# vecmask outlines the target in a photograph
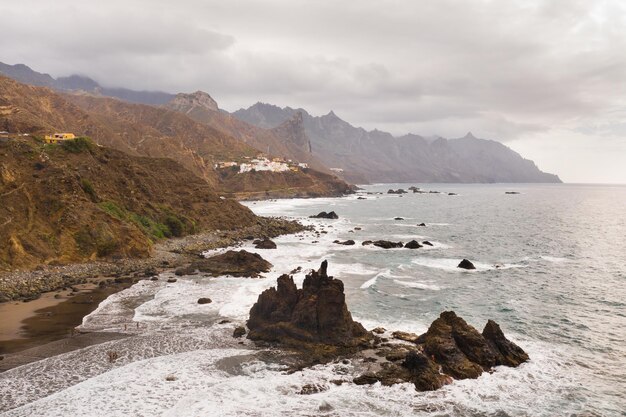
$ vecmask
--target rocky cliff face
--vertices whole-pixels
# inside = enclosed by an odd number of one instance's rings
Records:
[[[498,142],[476,138],[470,134],[462,138],[448,140],[443,138],[429,140],[417,135],[407,135],[397,138],[388,133],[376,130],[370,131],[355,127],[338,117],[334,112],[318,117],[312,116],[302,109],[284,108],[258,102],[251,107],[233,112],[234,116],[248,123],[264,127],[274,127],[301,112],[306,135],[310,138],[313,155],[323,160],[328,167],[342,168],[346,179],[355,182],[457,182],[465,183],[522,182],[561,182],[557,176],[540,171],[533,162],[525,159],[515,152]]]
[[[201,91],[197,91],[194,93],[189,94],[181,93],[177,94],[174,98],[167,103],[167,108],[184,113],[199,112],[203,111],[207,112],[215,112],[219,111],[217,102],[207,93]]]

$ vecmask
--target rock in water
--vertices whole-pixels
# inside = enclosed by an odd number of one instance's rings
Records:
[[[422,244],[423,245],[432,246],[430,247],[434,246],[431,242],[427,241],[423,241]]]
[[[503,365],[511,367],[515,367],[528,360],[529,358],[525,351],[514,343],[508,340],[504,335],[498,324],[492,320],[488,320],[482,334],[493,351],[496,352],[496,365]]]
[[[472,262],[466,259],[464,259],[458,264],[457,268],[467,269],[468,270],[472,270],[476,269]]]
[[[410,249],[417,249],[422,247],[422,245],[418,242],[415,240],[409,241],[411,242],[406,243],[404,247]]]
[[[201,297],[203,298],[199,298],[197,301],[198,304],[208,304],[212,302],[212,300],[210,298],[206,297]]]
[[[225,253],[201,260],[197,261],[192,264],[193,268],[205,273],[215,276],[229,275],[240,277],[258,277],[261,272],[268,272],[273,265],[265,260],[258,254],[245,251],[246,250],[235,251],[230,250]]]
[[[334,243],[342,245],[346,245],[348,246],[355,245],[355,241],[353,240],[347,240],[342,242],[338,240],[336,240],[332,243]]]
[[[277,245],[272,240],[268,239],[257,241],[259,242],[255,244],[255,248],[260,249],[276,249]]]
[[[374,244],[372,245],[382,248],[386,249],[395,248],[402,248],[404,243],[400,242],[394,242],[382,240],[378,240],[371,243]],[[364,244],[365,246],[365,241]]]
[[[311,218],[316,218],[333,219],[337,219],[339,218],[337,214],[333,211],[327,213],[323,211],[316,215],[308,216]]]
[[[353,320],[345,302],[343,282],[327,275],[327,261],[323,261],[318,271],[313,271],[305,277],[302,289],[297,289],[291,276],[283,275],[277,279],[277,287],[263,291],[250,311],[250,317],[247,323],[249,330],[248,338],[259,341],[278,342],[288,345],[299,346],[304,342],[343,346],[353,346],[372,337],[361,324]]]
[[[424,341],[424,352],[433,357],[436,362],[442,366],[443,372],[457,379],[476,378],[482,374],[484,370],[488,370],[497,365],[517,366],[528,359],[527,354],[519,347],[505,338],[497,324],[490,320],[487,324],[484,332],[486,336],[480,333],[452,311],[442,313],[431,325],[426,333],[419,338]]]

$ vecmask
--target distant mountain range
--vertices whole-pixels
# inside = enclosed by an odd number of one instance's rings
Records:
[[[72,75],[65,77],[54,78],[48,74],[36,72],[29,67],[23,64],[10,65],[0,62],[0,74],[4,75],[17,81],[27,84],[38,86],[49,87],[59,91],[68,92],[81,92],[104,96],[117,98],[128,102],[153,105],[159,105],[164,104],[173,99],[176,95],[163,92],[153,91],[139,91],[123,88],[109,88],[100,86],[97,82],[88,77],[79,75]]]
[[[102,87],[95,81],[87,77],[75,75],[55,79],[47,74],[38,73],[24,64],[10,65],[0,63],[0,73],[23,83],[48,87],[71,95],[66,97],[98,119],[100,128],[116,131],[116,136],[107,135],[109,142],[118,144],[117,149],[129,148],[134,153],[163,156],[179,145],[162,140],[162,150],[152,145],[156,139],[146,142],[141,138],[143,133],[156,129],[160,132],[153,137],[192,134],[198,134],[198,125],[189,130],[172,113],[181,113],[205,127],[202,136],[224,137],[217,140],[217,155],[212,154],[212,148],[202,145],[202,151],[191,143],[199,140],[184,136],[180,139],[183,147],[191,147],[189,152],[174,152],[170,156],[184,163],[182,159],[197,159],[198,153],[204,158],[214,159],[227,156],[229,146],[240,149],[242,143],[267,154],[305,162],[320,172],[329,173],[331,169],[347,181],[355,183],[382,182],[407,182],[514,183],[531,182],[552,183],[561,182],[558,176],[542,172],[533,162],[524,158],[500,142],[476,138],[470,133],[459,139],[448,139],[410,134],[399,137],[377,130],[370,131],[353,126],[340,118],[332,111],[323,116],[313,116],[304,109],[284,108],[262,103],[231,113],[222,110],[209,94],[200,91],[189,94],[177,94]],[[212,176],[208,168],[197,161],[185,165],[205,178]],[[164,110],[125,106],[122,102],[106,101],[103,96],[128,102],[160,107]],[[128,122],[141,123],[142,127],[128,130],[119,125],[120,118],[127,118],[134,115]],[[151,146],[150,152],[139,149]]]
[[[521,183],[525,182],[552,183],[561,182],[558,176],[542,172],[533,162],[524,158],[500,142],[476,138],[470,133],[459,139],[427,138],[412,134],[396,137],[389,133],[377,130],[370,131],[353,126],[340,118],[332,111],[322,117],[313,116],[303,109],[282,108],[269,104],[257,103],[251,107],[234,112],[233,116],[250,124],[265,128],[272,128],[296,116],[301,117],[305,132],[310,140],[312,154],[331,168],[342,169],[344,179],[354,182],[437,182],[460,183]]]

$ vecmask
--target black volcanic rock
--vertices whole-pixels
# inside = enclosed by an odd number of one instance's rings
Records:
[[[482,374],[484,370],[488,370],[497,365],[503,365],[515,367],[529,359],[528,355],[519,347],[505,338],[498,325],[490,319],[482,334],[451,311],[441,313],[438,319],[433,322],[426,333],[420,337],[424,342],[424,352],[433,357],[436,362],[442,366],[443,372],[457,379],[476,378]]]
[[[525,351],[514,343],[508,340],[504,335],[498,324],[492,320],[488,320],[482,334],[493,351],[496,352],[496,365],[503,365],[511,367],[515,367],[528,360],[529,358]]]
[[[265,260],[258,254],[248,252],[244,250],[236,251],[230,250],[225,253],[191,263],[193,268],[213,276],[217,276],[228,275],[240,277],[257,277],[263,272],[268,272],[273,265]]]
[[[415,240],[412,240],[404,245],[405,248],[412,249],[417,249],[423,247],[420,243]]]
[[[374,244],[372,245],[385,249],[398,248],[402,248],[404,243],[400,242],[394,242],[382,240],[378,240],[371,243]]]
[[[327,275],[327,264],[325,260],[318,271],[312,271],[304,280],[302,289],[297,289],[291,276],[283,275],[278,278],[277,286],[264,291],[250,310],[250,317],[247,323],[249,330],[248,338],[258,341],[275,342],[293,346],[301,346],[302,342],[344,346],[353,346],[372,337],[361,324],[353,320],[345,302],[343,282]]]
[[[466,259],[464,259],[458,264],[457,268],[472,270],[476,269],[472,262]]]
[[[328,212],[323,211],[315,215],[308,216],[311,218],[315,218],[332,219],[337,219],[339,218],[337,214],[334,211]]]

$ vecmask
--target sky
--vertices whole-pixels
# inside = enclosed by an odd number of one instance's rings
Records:
[[[25,63],[35,70],[57,76],[85,74],[105,86],[177,92],[207,91],[224,109],[233,111],[260,101],[282,106],[301,107],[318,116],[332,111],[355,126],[388,131],[399,136],[411,132],[425,136],[462,137],[470,130],[475,136],[501,141],[566,182],[626,183],[626,1],[620,0],[376,0],[239,0],[235,1],[191,0],[114,0],[100,1],[56,0],[0,1],[0,61],[10,64]]]

